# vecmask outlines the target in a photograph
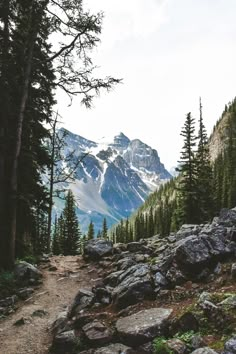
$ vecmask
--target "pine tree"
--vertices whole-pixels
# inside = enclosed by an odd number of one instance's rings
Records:
[[[210,160],[209,150],[208,143],[208,139],[205,127],[203,121],[201,97],[200,99],[200,109],[199,130],[198,137],[199,141],[198,144],[198,148],[196,156],[196,160],[197,168],[196,170],[197,174],[197,200],[198,204],[197,222],[200,223],[209,221],[213,213],[213,173]]]
[[[195,120],[192,118],[191,113],[187,113],[186,120],[184,126],[181,132],[181,136],[183,136],[184,140],[184,144],[182,149],[180,158],[178,171],[180,174],[178,186],[179,196],[179,216],[182,223],[193,223],[197,222],[197,216],[198,212],[197,203],[197,184],[196,169],[195,148],[196,144],[195,127]]]
[[[90,240],[94,239],[95,234],[94,229],[94,225],[92,221],[91,221],[88,228],[87,239]]]
[[[105,239],[107,239],[107,234],[108,230],[106,218],[103,219],[102,233],[102,237]]]
[[[75,210],[75,200],[73,194],[71,190],[69,190],[67,194],[65,203],[65,207],[63,211],[64,227],[64,255],[74,255],[78,254],[79,247],[79,243],[81,235],[79,228],[79,225]]]

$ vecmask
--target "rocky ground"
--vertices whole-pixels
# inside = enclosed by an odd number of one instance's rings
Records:
[[[143,354],[147,353],[172,354],[213,354],[217,353],[236,354],[236,210],[222,210],[221,215],[208,225],[184,225],[181,230],[165,239],[161,239],[157,236],[137,242],[113,245],[108,241],[102,239],[89,241],[85,247],[84,258],[51,257],[50,263],[43,266],[44,282],[27,303],[0,323],[0,339],[4,354],[27,353],[47,353],[48,347],[53,354],[107,354],[130,353]],[[32,316],[35,310],[41,310],[40,316]],[[61,272],[62,260],[66,263],[66,268]],[[49,293],[39,295],[45,291]]]
[[[83,262],[82,257],[76,257],[70,256],[66,257],[60,256],[56,256],[43,260],[39,267],[41,274],[34,270],[30,271],[26,266],[22,267],[21,272],[17,277],[23,277],[22,281],[27,286],[15,294],[0,301],[0,354],[24,354],[29,353],[40,354],[44,354],[48,353],[52,340],[51,326],[58,314],[66,309],[68,304],[72,301],[79,289],[93,284],[98,275],[92,266],[83,271]],[[28,269],[26,274],[25,269]]]

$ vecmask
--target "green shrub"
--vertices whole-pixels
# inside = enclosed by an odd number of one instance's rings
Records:
[[[167,341],[164,337],[161,337],[154,339],[153,344],[154,353],[159,354],[174,354],[172,350],[167,347]]]
[[[184,344],[190,344],[192,339],[196,334],[195,332],[191,330],[191,331],[186,332],[181,334],[177,333],[174,337],[186,343]]]

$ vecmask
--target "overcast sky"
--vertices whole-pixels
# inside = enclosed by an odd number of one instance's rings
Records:
[[[74,99],[72,107],[68,107],[69,102],[66,97],[59,95],[59,109],[64,118],[65,126],[73,132],[95,141],[104,136],[116,134],[121,131],[131,139],[138,138],[157,150],[162,161],[167,168],[176,165],[182,145],[180,134],[187,113],[191,112],[198,119],[199,96],[202,97],[204,120],[209,133],[224,109],[224,105],[233,99],[236,95],[236,0],[85,0],[84,5],[92,12],[103,11],[105,16],[103,24],[103,32],[101,36],[101,43],[95,51],[95,64],[100,66],[99,75],[111,75],[118,78],[123,78],[123,84],[118,86],[110,93],[104,93],[94,101],[94,107],[91,111],[81,107],[79,99]]]

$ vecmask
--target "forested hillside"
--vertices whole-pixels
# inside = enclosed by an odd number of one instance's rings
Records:
[[[195,132],[195,121],[189,112],[186,118],[185,124],[181,132],[184,141],[178,168],[179,175],[168,182],[159,189],[150,195],[145,202],[131,218],[122,222],[114,229],[111,232],[113,239],[126,241],[126,239],[138,240],[144,237],[150,237],[157,234],[167,236],[170,232],[175,231],[184,223],[202,223],[210,221],[213,216],[219,212],[221,208],[231,208],[235,206],[236,202],[236,98],[232,102],[226,105],[221,117],[217,122],[209,139],[207,137],[203,119],[202,105],[200,100],[200,116],[198,122],[198,133]]]

